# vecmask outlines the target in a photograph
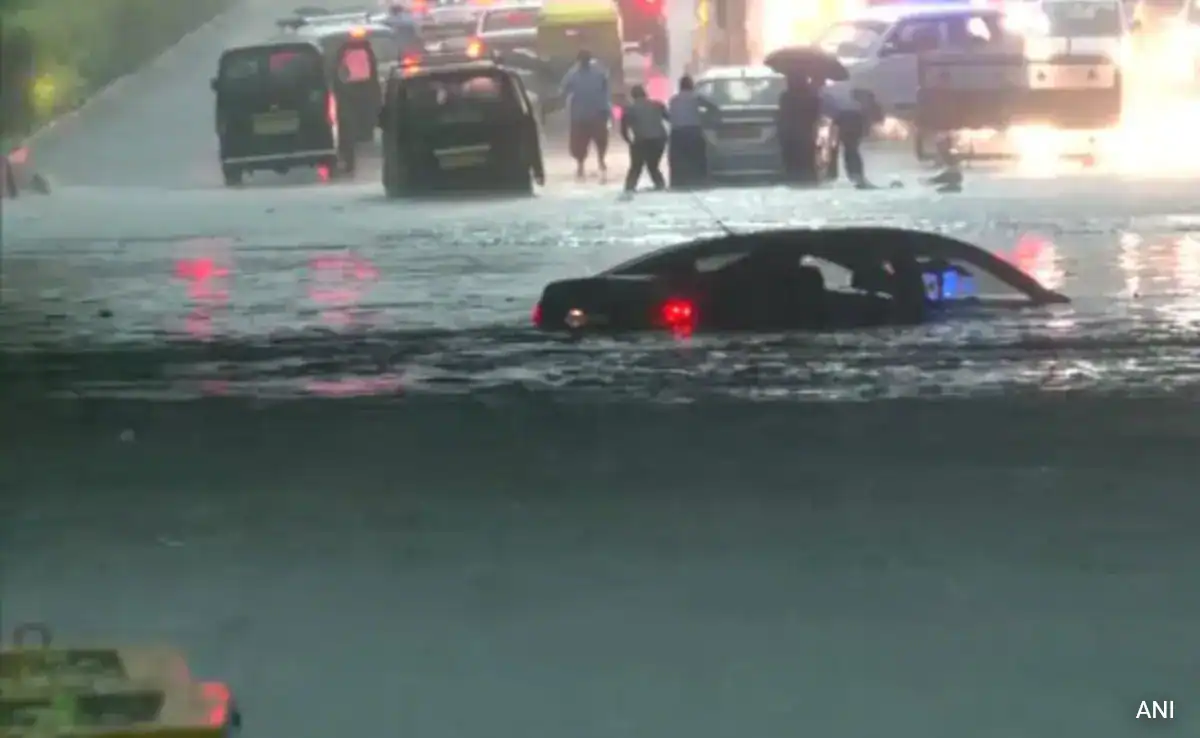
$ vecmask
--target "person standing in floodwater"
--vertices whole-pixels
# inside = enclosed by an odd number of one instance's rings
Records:
[[[786,79],[786,87],[780,95],[776,123],[786,177],[790,182],[813,182],[816,178],[816,160],[815,139],[816,127],[820,112],[820,101],[816,87],[808,77],[790,74]]]
[[[704,109],[710,105],[695,91],[693,78],[685,74],[679,81],[679,90],[668,102],[668,114],[670,122],[670,130],[668,148],[668,162],[672,188],[701,185],[706,179],[708,173],[707,158],[707,147],[702,128]]]
[[[667,143],[668,133],[667,129],[668,115],[667,109],[662,103],[648,99],[645,89],[640,85],[635,85],[631,91],[632,103],[625,109],[621,122],[621,135],[630,146],[630,166],[625,183],[625,193],[631,193],[635,191],[643,169],[648,172],[656,190],[662,190],[667,186],[660,169],[660,163]]]
[[[607,172],[606,157],[608,145],[608,129],[612,114],[610,81],[607,71],[594,60],[590,52],[584,50],[579,52],[576,63],[562,81],[560,94],[566,98],[570,122],[569,143],[570,153],[577,165],[576,178],[582,180],[586,175],[585,166],[590,147],[595,146],[599,168],[602,178]]]

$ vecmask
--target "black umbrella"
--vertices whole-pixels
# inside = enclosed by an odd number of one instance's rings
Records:
[[[764,61],[765,66],[785,76],[801,76],[834,81],[843,81],[849,78],[848,71],[837,58],[815,47],[807,46],[795,46],[780,49],[768,54]]]

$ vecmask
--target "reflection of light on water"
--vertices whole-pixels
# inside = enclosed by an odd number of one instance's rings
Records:
[[[1124,275],[1125,289],[1125,297],[1135,297],[1139,295],[1141,290],[1140,275],[1142,264],[1141,248],[1143,241],[1142,237],[1136,234],[1127,232],[1120,235],[1119,244],[1118,264]]]
[[[1174,275],[1179,299],[1169,308],[1169,313],[1174,320],[1189,327],[1200,321],[1200,294],[1196,294],[1200,288],[1200,242],[1190,236],[1184,236],[1175,243]]]
[[[211,339],[214,333],[214,316],[227,306],[230,298],[229,280],[232,273],[231,240],[223,238],[197,238],[183,241],[181,245],[188,255],[176,260],[174,268],[174,278],[185,283],[187,293],[191,306],[184,320],[185,330],[190,336],[199,340]]]
[[[1061,134],[1050,126],[1027,126],[1010,129],[1008,133],[1010,142],[1017,154],[1017,168],[1020,173],[1028,176],[1047,177],[1054,176],[1059,170],[1063,147]]]
[[[373,377],[361,377],[345,378],[334,380],[314,380],[307,383],[306,387],[310,393],[325,397],[351,397],[374,396],[399,393],[403,386],[402,377],[395,375],[381,375]]]
[[[1017,267],[1031,276],[1044,286],[1052,290],[1060,290],[1065,280],[1065,271],[1062,269],[1056,245],[1049,239],[1038,234],[1026,234],[1019,239],[1013,248],[1012,261]]]
[[[310,265],[309,298],[322,306],[322,320],[331,327],[346,328],[354,323],[353,310],[358,307],[371,285],[378,280],[379,274],[374,264],[365,258],[353,253],[335,253],[321,255],[312,259]]]

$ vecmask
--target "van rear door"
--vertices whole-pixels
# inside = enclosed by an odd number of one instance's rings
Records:
[[[228,52],[222,57],[217,82],[218,129],[222,143],[222,158],[228,163],[252,164],[254,160],[267,161],[330,153],[336,147],[336,106],[330,93],[321,52],[313,45],[298,43],[244,48]]]

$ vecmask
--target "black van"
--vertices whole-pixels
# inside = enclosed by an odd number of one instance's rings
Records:
[[[338,68],[332,68],[318,45],[307,40],[289,39],[281,41],[229,49],[222,54],[212,86],[216,96],[216,128],[219,141],[221,167],[227,185],[239,185],[245,173],[261,170],[271,170],[282,173],[296,166],[326,167],[330,174],[353,173],[355,166],[354,136],[341,136],[339,130],[345,116],[340,113],[343,98],[354,93],[355,84],[338,78]],[[373,74],[367,84],[379,85]],[[359,47],[355,44],[346,44],[348,52]]]
[[[375,124],[382,96],[379,70],[381,66],[394,66],[399,64],[404,56],[418,51],[422,46],[414,31],[404,33],[384,24],[338,20],[326,21],[319,18],[287,18],[276,22],[292,38],[312,41],[319,46],[324,54],[330,75],[343,86],[338,95],[343,108],[343,133],[360,143],[373,141]]]
[[[384,154],[383,183],[386,194],[392,198],[424,192],[479,190],[517,194],[532,194],[535,180],[540,185],[545,179],[537,118],[520,77],[515,72],[490,62],[478,62],[397,71],[390,80],[380,118]]]

